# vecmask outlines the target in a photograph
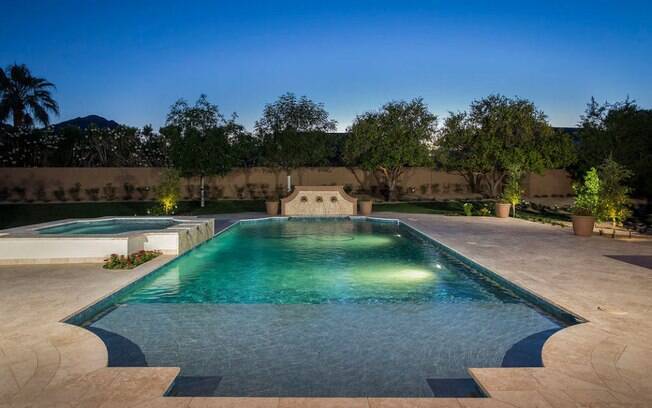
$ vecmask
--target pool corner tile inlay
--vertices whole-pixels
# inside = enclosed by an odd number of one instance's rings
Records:
[[[467,368],[540,366],[543,342],[558,330],[578,322],[573,316],[520,289],[402,223],[357,218],[308,220],[282,218],[236,224],[214,238],[69,320],[94,332],[107,344],[110,366],[177,366],[182,369],[168,396],[333,397],[475,397],[484,396],[469,374]]]

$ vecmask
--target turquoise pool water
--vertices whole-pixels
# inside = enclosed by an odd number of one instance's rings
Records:
[[[540,366],[540,347],[552,333],[574,322],[571,317],[520,294],[440,245],[401,224],[363,221],[292,219],[288,221],[259,221],[235,226],[115,296],[84,325],[106,341],[111,366],[180,366],[181,372],[170,395],[250,396],[413,396],[478,396],[482,395],[468,374],[468,367]]]
[[[170,219],[110,219],[112,220],[89,221],[77,221],[60,225],[38,229],[38,233],[47,235],[51,234],[68,235],[95,235],[116,234],[134,231],[157,230],[164,229],[179,223]]]

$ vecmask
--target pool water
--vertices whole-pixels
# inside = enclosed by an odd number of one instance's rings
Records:
[[[42,228],[37,230],[40,234],[79,235],[93,235],[116,234],[134,231],[157,230],[164,229],[179,223],[171,219],[109,219],[111,220],[91,221],[77,221],[50,227]]]
[[[434,242],[402,224],[343,219],[335,220],[291,219],[287,221],[262,221],[241,223],[152,274],[111,300],[111,305],[84,325],[106,341],[111,366],[178,366],[182,370],[169,395],[242,396],[368,397],[482,396],[467,371],[469,367],[541,366],[540,348],[551,334],[574,322],[561,315],[542,310]]]

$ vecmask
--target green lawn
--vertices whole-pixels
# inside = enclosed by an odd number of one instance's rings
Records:
[[[51,203],[27,204],[10,204],[0,205],[0,229],[8,228],[70,218],[89,218],[105,216],[119,216],[148,215],[148,211],[158,205],[153,202],[146,202],[134,201],[132,202]],[[205,207],[201,208],[198,201],[189,201],[179,202],[177,215],[195,215],[244,212],[265,212],[264,202],[256,200],[220,200],[207,202]],[[464,216],[463,201],[440,201],[433,202],[379,203],[374,205],[374,212],[419,213]],[[517,217],[534,221],[549,223],[557,223],[570,220],[569,215],[551,212],[538,212],[518,210]],[[475,215],[480,208],[485,207],[493,214],[493,203],[489,201],[470,201],[473,205]]]
[[[411,213],[439,214],[446,215],[464,215],[463,206],[464,202],[460,201],[440,201],[436,202],[416,202],[394,203],[381,203],[373,205],[373,212],[388,212]],[[468,201],[474,205],[475,211],[485,205],[493,211],[493,202]]]
[[[0,205],[0,229],[8,228],[70,218],[88,218],[106,216],[119,216],[148,215],[148,210],[158,205],[153,202],[136,202],[57,203],[21,204],[8,204]],[[265,209],[264,202],[252,200],[221,200],[217,201],[207,202],[205,207],[201,208],[196,201],[185,201],[179,203],[177,215],[191,215],[264,211]]]
[[[464,216],[463,205],[464,201],[442,201],[440,202],[417,202],[395,203],[386,203],[374,204],[374,212],[422,213],[423,214],[437,214],[453,216]],[[560,225],[564,221],[570,221],[570,216],[564,213],[549,211],[537,211],[530,209],[517,209],[516,217],[532,221]],[[479,208],[486,207],[492,216],[494,212],[494,204],[490,201],[467,201],[473,204],[473,214],[478,215]]]

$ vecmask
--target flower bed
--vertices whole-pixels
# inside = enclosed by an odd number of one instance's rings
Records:
[[[161,251],[147,251],[143,250],[127,256],[121,255],[113,254],[105,261],[104,268],[107,269],[131,269],[136,267],[144,263],[161,255]]]

